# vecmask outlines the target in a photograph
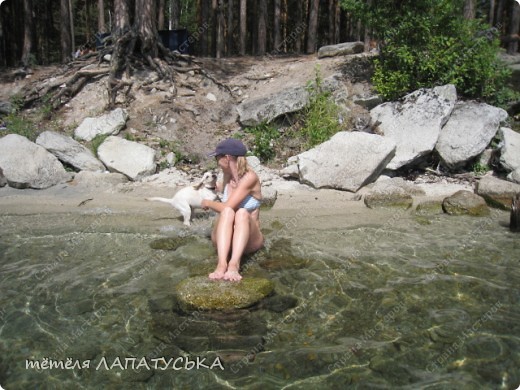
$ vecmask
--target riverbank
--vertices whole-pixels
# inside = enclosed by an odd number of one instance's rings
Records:
[[[135,182],[131,182],[102,188],[76,185],[72,182],[55,186],[44,190],[0,188],[0,212],[5,223],[9,217],[26,217],[32,228],[46,230],[53,226],[49,218],[62,214],[78,215],[86,217],[72,219],[74,225],[67,228],[63,226],[57,227],[66,230],[77,228],[83,230],[94,222],[97,228],[129,232],[162,233],[174,232],[187,234],[191,231],[196,234],[205,234],[210,227],[212,219],[211,213],[197,209],[193,226],[189,228],[183,227],[181,215],[177,210],[165,204],[145,201],[146,197],[155,196],[172,197],[176,191],[176,187]],[[278,186],[276,200],[272,207],[265,207],[261,214],[263,228],[269,231],[283,227],[289,229],[297,224],[300,228],[325,229],[349,228],[360,225],[380,224],[383,218],[389,218],[397,213],[403,216],[412,215],[417,204],[432,201],[440,201],[460,190],[474,191],[471,183],[424,183],[415,185],[424,191],[424,195],[414,197],[414,206],[409,210],[391,209],[370,209],[365,206],[363,199],[364,192],[355,193],[326,189],[317,190],[294,182],[287,182],[286,186]]]

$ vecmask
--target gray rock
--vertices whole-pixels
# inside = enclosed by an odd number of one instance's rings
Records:
[[[516,195],[515,194],[520,192],[520,184],[517,184],[491,176],[485,176],[477,183],[477,194],[483,197],[490,206],[505,209],[511,209],[512,198]]]
[[[248,307],[268,296],[273,292],[274,286],[272,282],[266,279],[258,278],[244,278],[238,282],[232,282],[220,280],[215,281],[211,280],[206,276],[200,276],[187,279],[180,283],[176,288],[179,301],[181,308],[186,311],[197,310],[209,310],[238,309]]]
[[[309,102],[310,94],[305,86],[292,86],[271,95],[246,100],[240,104],[237,108],[240,124],[247,126],[254,126],[264,122],[269,122],[282,115],[298,111],[304,108]],[[348,92],[345,86],[341,81],[341,75],[333,75],[323,80],[320,88],[325,91],[331,92],[333,101],[341,106],[348,98]]]
[[[520,184],[520,168],[518,168],[508,174],[507,177],[508,180],[514,183],[516,183]]]
[[[437,141],[442,127],[448,119],[454,107],[457,96],[455,87],[451,84],[431,89],[419,90],[405,96],[402,102],[390,102],[381,104],[370,111],[372,123],[379,123],[378,130],[387,138],[393,141],[397,145],[395,156],[388,165],[388,169],[395,170],[413,163],[419,158],[428,154],[433,150]]]
[[[56,156],[61,161],[70,165],[78,170],[95,171],[104,171],[105,167],[98,159],[94,157],[93,153],[88,149],[70,137],[62,134],[50,131],[46,131],[41,133],[36,140],[36,144],[40,145]]]
[[[461,102],[456,104],[445,126],[441,129],[439,137],[435,147],[441,158],[447,167],[452,168],[459,168],[482,153],[496,134],[502,121],[506,120],[508,115],[506,111],[500,108],[494,107],[484,103],[472,102]]]
[[[8,115],[15,111],[12,103],[7,101],[0,101],[0,114],[3,115]]]
[[[395,144],[390,140],[378,135],[358,132],[338,132],[329,140],[308,151],[297,155],[300,181],[316,188],[331,188],[356,192],[364,185],[371,182],[377,178],[386,165],[393,157],[395,150]]]
[[[128,177],[122,174],[118,173],[101,172],[85,171],[79,171],[74,177],[72,184],[89,188],[105,188],[116,185],[126,183],[129,181]]]
[[[137,180],[155,173],[156,165],[154,161],[155,157],[155,150],[145,145],[130,141],[114,136],[110,136],[98,147],[98,155],[101,160],[110,171],[122,173],[132,180]]]
[[[69,180],[72,178],[72,174],[67,172],[57,158],[42,147],[32,142],[25,137],[15,134],[10,134],[0,139],[0,167],[2,167],[5,177],[9,186],[16,188],[25,188],[44,189]]]
[[[309,101],[309,93],[303,86],[299,86],[286,89],[280,92],[268,96],[247,100],[238,105],[237,109],[239,116],[240,123],[245,126],[255,126],[265,121],[269,122],[281,115],[298,111],[305,107]]]
[[[513,171],[520,168],[520,134],[508,128],[503,127],[499,129],[499,134],[502,140],[502,143],[500,161],[501,165],[508,171]]]
[[[382,180],[378,180],[369,192],[364,197],[364,202],[366,206],[370,208],[397,207],[408,209],[413,205],[413,196],[424,196],[425,192],[419,187],[407,182],[401,178],[397,177],[395,178]]]
[[[124,128],[128,119],[128,114],[126,110],[118,108],[107,114],[96,118],[86,117],[75,131],[75,137],[82,140],[90,141],[99,135],[114,135],[118,134],[120,130]]]
[[[451,196],[444,199],[442,206],[444,212],[450,215],[460,215],[483,216],[491,214],[484,198],[469,191],[461,190]]]
[[[319,48],[318,53],[318,58],[341,56],[356,54],[364,52],[364,43],[359,41],[356,42],[347,42],[334,45],[323,46]]]
[[[4,175],[3,172],[2,168],[0,168],[0,187],[3,187],[7,185],[7,180]]]

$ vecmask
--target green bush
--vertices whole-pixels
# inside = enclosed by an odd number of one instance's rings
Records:
[[[301,130],[302,135],[308,148],[310,148],[324,142],[343,128],[339,120],[340,109],[332,99],[330,92],[323,89],[321,76],[319,66],[316,70],[315,80],[308,83],[307,90],[310,96],[309,103],[303,112],[304,118],[304,124]]]
[[[420,0],[414,1],[382,0],[371,6],[361,0],[342,0],[343,6],[350,10],[357,10],[362,17],[365,24],[373,30],[380,43],[380,57],[375,63],[375,71],[372,81],[377,91],[387,100],[394,100],[407,93],[422,87],[431,87],[450,83],[455,85],[459,95],[472,98],[481,98],[491,103],[495,103],[499,97],[504,95],[504,86],[509,73],[505,65],[498,60],[499,43],[496,31],[478,20],[463,19],[462,12],[463,1],[459,0]]]
[[[280,133],[276,127],[266,122],[260,124],[253,127],[249,127],[245,129],[246,132],[252,134],[254,138],[253,144],[251,150],[255,156],[257,156],[262,162],[266,162],[274,158],[276,154],[275,149],[275,144],[276,140],[280,137]]]
[[[39,134],[37,127],[34,123],[15,111],[15,112],[8,115],[4,118],[6,125],[7,129],[7,133],[16,134],[23,136],[34,142]]]
[[[91,149],[95,156],[99,155],[97,153],[97,152],[100,145],[107,139],[109,135],[107,134],[98,134],[90,141]]]

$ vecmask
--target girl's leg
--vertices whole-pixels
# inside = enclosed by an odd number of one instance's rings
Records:
[[[237,281],[241,279],[242,277],[239,273],[240,264],[243,253],[251,253],[261,248],[263,244],[263,237],[259,229],[257,222],[246,209],[239,209],[235,215],[235,225],[232,246],[232,253],[224,279],[228,280]]]
[[[227,261],[230,250],[234,227],[235,213],[232,208],[225,208],[220,214],[216,227],[212,235],[212,238],[217,249],[218,261],[217,267],[213,273],[209,274],[209,279],[222,279],[224,276],[228,267]]]

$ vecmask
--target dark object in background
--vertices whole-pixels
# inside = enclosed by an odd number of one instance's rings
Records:
[[[190,49],[189,45],[188,36],[188,30],[185,28],[181,29],[167,30],[161,30],[158,32],[162,42],[164,46],[173,51],[177,51],[183,54],[189,54]]]
[[[513,232],[520,232],[520,193],[518,193],[513,199],[511,207],[510,222],[510,230]]]
[[[112,42],[111,43],[112,38],[110,33],[96,33],[95,36],[95,40],[96,50],[99,51],[110,45]]]

